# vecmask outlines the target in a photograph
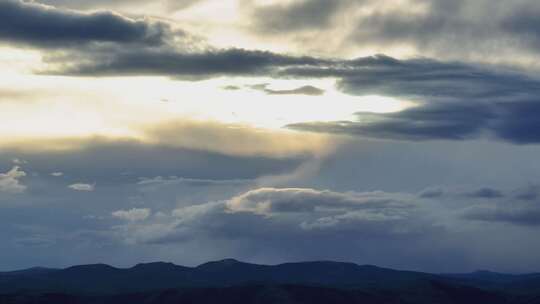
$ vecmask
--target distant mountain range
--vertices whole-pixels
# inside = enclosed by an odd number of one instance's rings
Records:
[[[519,275],[503,274],[485,271],[462,274],[435,274],[387,269],[369,265],[325,261],[313,262],[289,263],[271,266],[246,263],[231,259],[205,263],[193,268],[163,262],[142,264],[126,269],[122,269],[103,264],[75,266],[63,269],[35,268],[10,272],[0,272],[0,304],[8,303],[12,304],[25,303],[39,304],[53,303],[58,304],[85,303],[195,303],[199,304],[210,303],[348,303],[470,303],[481,304],[514,303],[525,304],[540,303],[540,273]]]

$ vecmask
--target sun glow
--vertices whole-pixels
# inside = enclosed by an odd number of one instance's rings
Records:
[[[39,94],[26,96],[24,102],[20,100],[5,100],[0,103],[0,135],[4,138],[32,136],[44,137],[55,136],[84,136],[91,135],[122,136],[135,134],[132,126],[158,124],[164,121],[188,119],[219,121],[225,123],[250,125],[257,128],[281,129],[288,124],[311,121],[323,121],[352,120],[355,112],[363,111],[380,113],[398,111],[410,105],[410,103],[383,96],[350,96],[335,90],[333,81],[323,80],[306,82],[297,80],[278,81],[270,79],[220,79],[198,82],[182,82],[156,77],[98,79],[42,77],[29,76],[23,82],[28,86],[42,90]],[[309,84],[325,91],[322,95],[316,96],[285,94],[273,95],[253,88],[253,84],[268,83],[267,88],[274,90],[289,90]],[[53,90],[43,90],[56,87],[61,84],[68,89],[59,94]],[[226,85],[235,89],[225,89]]]

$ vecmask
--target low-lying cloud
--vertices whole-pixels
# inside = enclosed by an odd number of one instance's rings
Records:
[[[71,190],[86,192],[91,192],[95,190],[95,186],[94,184],[80,183],[76,183],[68,186],[68,188],[73,189]]]
[[[0,173],[0,193],[4,192],[5,193],[20,193],[24,192],[27,188],[24,184],[21,183],[21,179],[27,175],[19,166],[14,166],[12,169],[4,173]]]

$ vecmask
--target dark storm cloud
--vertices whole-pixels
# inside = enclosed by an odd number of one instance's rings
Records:
[[[483,67],[457,62],[444,62],[428,59],[420,59],[400,60],[382,55],[377,55],[348,61],[341,61],[327,68],[307,67],[292,67],[280,72],[284,75],[302,77],[335,77],[339,78],[338,87],[346,93],[357,95],[370,95],[375,94],[408,98],[420,97],[440,100],[451,99],[465,102],[471,99],[483,99],[489,101],[498,97],[504,98],[526,96],[535,96],[540,90],[540,82],[522,74],[502,71],[493,68]]]
[[[306,65],[317,66],[325,64],[329,61],[306,56],[298,57],[284,55],[263,51],[255,51],[240,49],[207,50],[200,52],[179,52],[167,49],[152,49],[126,50],[114,49],[95,52],[91,54],[85,54],[90,63],[80,63],[68,68],[62,67],[56,71],[49,71],[45,73],[86,76],[144,75],[165,75],[185,79],[197,80],[223,76],[267,76],[273,73],[277,68],[289,66],[302,66]],[[50,59],[54,62],[58,62],[68,58],[62,57]]]
[[[324,90],[310,85],[303,86],[298,88],[285,90],[277,90],[268,88],[269,84],[257,84],[248,86],[252,89],[261,91],[269,95],[302,95],[319,96],[324,94],[325,92]]]
[[[155,44],[161,44],[169,33],[169,27],[161,23],[153,23],[148,21],[132,20],[110,12],[99,12],[87,14],[53,8],[29,2],[14,0],[5,0],[0,3],[0,40],[12,43],[20,43],[26,45],[53,48],[76,46],[81,43],[100,42]]]
[[[291,124],[289,128],[308,131],[362,136],[366,137],[409,140],[455,140],[472,139],[487,136],[518,144],[532,144],[540,142],[540,120],[535,113],[540,112],[540,102],[532,101],[518,101],[502,103],[493,103],[474,101],[465,103],[451,102],[423,105],[395,113],[385,114],[357,113],[358,121],[314,122]]]
[[[224,76],[260,76],[282,78],[336,78],[338,89],[350,95],[384,95],[417,102],[417,106],[397,113],[378,114],[356,113],[358,120],[330,122],[300,122],[287,126],[292,129],[378,138],[412,140],[458,140],[486,137],[523,144],[540,142],[540,119],[534,114],[540,112],[540,81],[525,74],[455,62],[443,62],[427,59],[400,60],[381,55],[350,60],[334,60],[305,56],[295,56],[255,50],[199,48],[187,39],[182,47],[163,44],[170,28],[162,24],[131,20],[108,12],[85,14],[49,8],[35,4],[10,0],[0,3],[0,39],[40,46],[61,46],[78,45],[73,49],[47,53],[44,58],[51,68],[44,74],[92,76],[145,75],[163,75],[186,80],[198,80]],[[272,95],[289,94],[321,95],[323,91],[310,85],[290,90],[274,90],[264,86],[254,87]],[[324,3],[317,1],[307,1],[291,4],[310,16],[312,11],[303,6],[320,7]],[[461,4],[445,4],[437,2],[435,9],[442,11],[457,9]],[[111,44],[94,44],[84,47],[78,46],[82,42],[116,42]],[[140,43],[136,48],[122,47],[116,43]],[[518,23],[512,27],[523,27]],[[523,23],[533,22],[527,19]]]
[[[437,139],[456,140],[461,140],[476,137],[492,116],[490,108],[480,105],[475,106],[466,104],[436,104],[417,107],[399,112],[387,114],[357,113],[358,121],[317,122],[292,124],[288,125],[289,128],[306,131],[353,135],[366,137],[408,140],[433,140]]]
[[[288,125],[293,129],[381,138],[413,140],[433,140],[437,139],[458,140],[489,136],[516,143],[537,143],[540,139],[540,119],[535,115],[540,109],[540,102],[537,97],[540,92],[540,81],[526,75],[458,63],[446,63],[425,59],[399,60],[384,56],[374,56],[341,63],[329,68],[295,67],[280,72],[286,75],[294,75],[298,77],[338,77],[338,88],[347,93],[357,95],[375,95],[392,96],[417,102],[417,106],[398,112],[382,114],[366,113],[357,113],[358,120],[352,121],[318,122],[307,122]]]
[[[182,52],[165,49],[149,49],[127,50],[115,48],[111,50],[106,48],[89,53],[82,52],[83,62],[64,63],[73,56],[48,57],[51,64],[58,63],[57,69],[43,72],[54,74],[87,76],[146,75],[162,75],[189,80],[199,80],[222,76],[261,76],[281,78],[336,78],[338,89],[348,94],[361,96],[368,95],[382,95],[415,102],[417,106],[399,112],[382,114],[366,113],[356,113],[358,119],[353,121],[319,122],[302,122],[289,125],[291,129],[379,138],[411,140],[458,140],[488,137],[520,144],[540,142],[540,120],[535,113],[540,112],[540,81],[526,74],[489,67],[484,67],[457,62],[444,62],[428,59],[400,60],[381,55],[350,60],[331,60],[305,56],[298,57],[267,52],[241,49],[207,50],[196,52]],[[290,90],[273,90],[263,85],[253,87],[269,94],[303,94],[318,95],[322,91],[308,86]]]
[[[538,114],[540,111],[540,102],[539,97],[535,97],[534,99],[518,102],[499,104],[496,110],[499,111],[499,119],[494,123],[493,127],[495,132],[500,138],[517,143],[536,143],[540,142],[540,118]]]

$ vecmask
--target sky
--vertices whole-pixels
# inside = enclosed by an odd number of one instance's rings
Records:
[[[432,272],[464,272],[482,269],[513,273],[540,272],[540,99],[540,2],[533,0],[332,0],[0,0],[0,271],[38,266],[59,267],[100,262],[126,268],[142,262],[167,261],[188,266],[225,258],[268,264],[299,261],[332,260]]]

